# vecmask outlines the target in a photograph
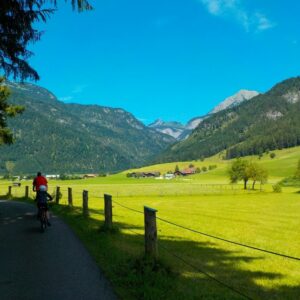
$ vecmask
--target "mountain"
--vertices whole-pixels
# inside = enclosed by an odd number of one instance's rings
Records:
[[[186,129],[184,125],[178,122],[165,122],[160,119],[157,119],[156,121],[148,125],[148,127],[152,128],[159,132],[166,134],[173,137],[174,138],[180,140],[180,137],[181,135]]]
[[[94,105],[67,104],[57,100],[54,94],[43,88],[32,84],[23,84],[7,83],[12,92],[9,102],[25,106],[25,113],[9,121],[9,125],[13,130],[16,140],[12,146],[0,146],[0,153],[1,157],[0,168],[2,174],[5,170],[5,161],[13,161],[15,170],[24,173],[34,173],[39,170],[48,173],[57,173],[110,172],[142,165],[148,162],[171,143],[175,141],[172,137],[165,135],[145,126],[131,114],[120,108],[111,108]]]
[[[188,138],[171,146],[157,157],[156,161],[162,162],[188,160],[201,158],[210,156],[225,150],[224,154],[224,158],[231,158],[262,153],[268,150],[280,149],[300,145],[300,77],[295,77],[284,81],[274,86],[271,90],[264,94],[257,95],[249,101],[245,101],[238,105],[231,105],[226,109],[212,114],[203,120]]]
[[[193,118],[185,125],[175,121],[171,122],[165,122],[159,119],[147,126],[153,128],[159,132],[164,133],[173,137],[179,141],[181,140],[185,140],[200,123],[211,115],[220,111],[239,105],[245,101],[249,100],[260,94],[257,91],[241,90],[239,92],[229,97],[224,100],[218,105],[211,110],[207,115],[202,116]]]
[[[239,92],[227,98],[218,105],[212,109],[209,113],[209,115],[212,114],[216,113],[225,109],[234,107],[235,106],[239,105],[243,102],[249,100],[258,95],[259,95],[259,92],[255,91],[244,90],[240,90]]]

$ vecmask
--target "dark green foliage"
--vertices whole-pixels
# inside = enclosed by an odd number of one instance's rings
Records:
[[[156,162],[181,161],[195,159],[202,157],[208,157],[225,150],[227,159],[240,157],[248,155],[259,155],[269,150],[281,149],[300,145],[300,77],[290,79],[278,84],[265,94],[258,95],[249,101],[245,101],[241,105],[217,113],[204,120],[194,131],[189,138],[181,142],[175,144],[165,151],[157,158]]]
[[[200,169],[204,172],[207,172],[207,168],[208,167],[204,166]]]
[[[0,122],[0,145],[3,144],[11,144],[13,141],[13,135],[10,129],[8,128],[7,123],[7,119],[10,118],[14,117],[24,111],[23,107],[19,105],[13,105],[8,103],[8,99],[10,95],[10,92],[8,87],[3,85],[4,81],[4,78],[0,77],[0,111],[1,115]]]
[[[176,164],[174,172],[179,172],[179,166],[177,165]]]
[[[146,127],[131,114],[121,109],[116,109],[92,105],[88,106],[76,104],[66,104],[57,100],[55,96],[47,90],[31,84],[25,84],[21,85],[9,83],[12,93],[10,100],[12,103],[24,105],[26,109],[24,113],[9,124],[13,130],[17,141],[10,147],[4,146],[0,148],[2,173],[4,173],[5,161],[13,161],[15,165],[14,172],[19,173],[33,174],[40,170],[47,174],[58,174],[95,173],[116,171],[133,167],[137,167],[150,161],[157,154],[175,140],[168,136]]]
[[[299,159],[296,172],[295,175],[296,178],[299,179],[300,179],[300,159]]]
[[[61,174],[59,177],[60,180],[75,180],[82,179],[82,176],[78,175],[77,175]]]
[[[276,183],[278,184],[276,184],[272,186],[273,188],[273,192],[277,193],[281,193],[282,192],[282,188],[280,184]]]
[[[273,159],[277,156],[276,155],[273,151],[271,154],[270,152],[270,158]]]

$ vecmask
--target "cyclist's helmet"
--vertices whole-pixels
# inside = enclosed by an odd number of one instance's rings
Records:
[[[45,192],[47,189],[48,188],[44,185],[41,185],[39,188],[40,191]]]

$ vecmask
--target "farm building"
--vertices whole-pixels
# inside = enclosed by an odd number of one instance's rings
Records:
[[[82,177],[85,179],[90,178],[96,178],[97,176],[97,174],[86,174]]]

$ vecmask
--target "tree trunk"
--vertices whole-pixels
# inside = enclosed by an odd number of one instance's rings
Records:
[[[244,190],[248,189],[247,188],[247,181],[249,181],[244,179]]]
[[[255,189],[255,185],[256,181],[253,181],[252,189],[254,190]]]

